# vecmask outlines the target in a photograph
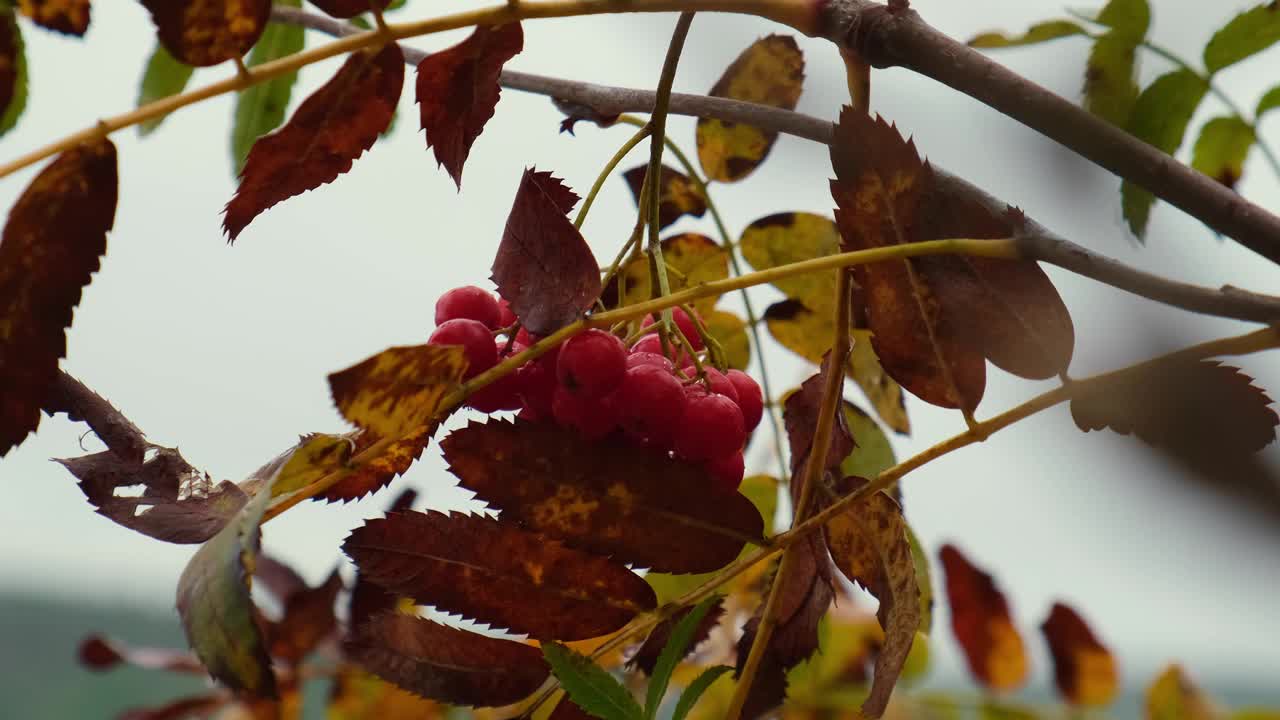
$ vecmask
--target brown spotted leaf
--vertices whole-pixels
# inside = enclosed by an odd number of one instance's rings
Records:
[[[373,10],[385,10],[393,0],[309,0],[309,2],[319,8],[328,15],[343,19],[348,19]]]
[[[659,216],[659,228],[665,228],[683,216],[702,217],[707,209],[707,198],[701,187],[686,175],[664,164],[661,169],[660,177]],[[640,165],[622,174],[637,204],[640,202],[647,173],[647,165]]]
[[[87,30],[91,16],[90,0],[19,0],[18,5],[22,13],[37,24],[48,29],[75,36],[83,36]]]
[[[452,704],[472,706],[500,706],[513,703],[537,690],[550,672],[538,649],[521,643],[479,635],[408,615],[385,613],[365,624],[345,646],[348,657],[379,677],[423,697]]]
[[[184,484],[207,482],[207,477],[188,463],[176,450],[157,448],[152,457],[144,462],[125,460],[109,451],[73,458],[56,460],[77,478],[81,490],[101,515],[123,526],[164,541],[183,544],[202,543],[216,535],[246,504],[248,497],[236,484],[224,480],[202,496],[184,497]],[[141,493],[121,493],[117,491],[141,485]]]
[[[794,39],[788,36],[770,35],[758,40],[740,54],[711,89],[710,95],[794,110],[801,94],[804,77],[804,59]],[[725,182],[735,182],[747,176],[764,160],[777,137],[777,133],[738,123],[702,118],[697,121],[696,137],[699,160],[707,179]]]
[[[78,657],[81,665],[91,670],[102,671],[114,668],[122,664],[149,670],[161,670],[184,674],[205,675],[206,671],[203,665],[189,652],[166,648],[132,647],[93,633],[82,640],[78,650]]]
[[[244,55],[256,43],[266,26],[271,11],[271,0],[140,0],[149,11],[157,30],[160,42],[171,55],[185,64],[198,67],[215,65]]]
[[[1083,386],[1072,398],[1071,413],[1078,427],[1085,431],[1109,428],[1121,434],[1134,434],[1150,445],[1193,459],[1214,460],[1247,455],[1259,451],[1275,439],[1278,418],[1270,397],[1238,369],[1215,361],[1168,362],[1142,366],[1135,370],[1115,374]]]
[[[695,233],[684,233],[666,238],[662,242],[663,258],[669,269],[669,288],[674,292],[706,282],[724,279],[729,276],[729,251],[707,236]],[[649,300],[653,295],[650,278],[648,253],[625,265],[604,291],[601,299],[608,308],[619,307]],[[711,313],[720,296],[712,296],[693,301],[692,306],[705,317]]]
[[[1007,602],[991,576],[974,566],[953,546],[948,544],[941,547],[940,556],[944,570],[947,596],[951,609],[952,630],[965,655],[971,672],[987,688],[997,691],[1011,691],[1022,685],[1028,674],[1028,659],[1023,641],[1012,620]]]
[[[521,51],[523,44],[523,34],[519,22],[496,26],[478,26],[468,38],[451,48],[427,55],[418,65],[415,96],[420,108],[420,120],[428,146],[433,148],[438,163],[444,167],[460,189],[463,167],[472,145],[494,113],[500,95],[499,78],[504,64]]]
[[[1100,643],[1084,620],[1072,608],[1056,602],[1040,628],[1045,636],[1053,660],[1056,685],[1063,698],[1072,705],[1093,707],[1108,705],[1116,696],[1119,689],[1119,679],[1116,659],[1106,647]]]
[[[344,418],[361,428],[381,436],[400,436],[421,426],[434,424],[443,396],[458,385],[466,369],[466,361],[461,346],[425,345],[390,348],[344,370],[331,374],[328,379],[335,404]]]
[[[106,234],[113,224],[117,200],[116,150],[110,141],[104,139],[63,152],[33,179],[10,211],[0,242],[0,458],[39,426],[41,406],[48,400],[58,378],[58,362],[66,353],[65,330],[70,326],[74,309],[106,249]]]
[[[629,662],[632,666],[640,669],[647,675],[652,675],[656,664],[674,629],[694,608],[688,607],[667,618],[654,627]],[[685,653],[685,657],[693,653],[719,623],[724,614],[723,599],[718,599],[699,622]]]
[[[825,529],[826,540],[835,564],[849,580],[862,586],[880,601],[877,617],[884,631],[885,639],[877,656],[874,679],[868,699],[862,706],[862,712],[869,717],[879,717],[884,713],[893,689],[904,666],[921,623],[920,593],[905,520],[899,505],[887,493],[877,492],[830,521]],[[841,488],[842,494],[849,492],[851,488]]]
[[[578,201],[579,197],[552,174],[527,168],[522,178],[492,268],[492,278],[501,296],[508,301],[514,313],[528,331],[541,335],[548,334],[576,320],[599,297],[601,289],[599,266],[584,238],[566,215]]]
[[[365,579],[418,602],[543,640],[579,640],[603,635],[620,628],[638,614],[656,606],[653,590],[639,577],[620,564],[570,548],[510,523],[478,516],[409,511],[393,513],[382,519],[371,520],[353,531],[342,546]]]
[[[305,100],[281,129],[256,140],[246,159],[236,194],[226,207],[223,225],[231,241],[259,214],[282,201],[330,182],[349,170],[354,160],[370,148],[391,122],[403,86],[404,58],[398,45],[390,43],[375,53],[354,52],[329,81]]]
[[[502,512],[502,517],[524,524],[528,529],[558,538],[570,546],[658,572],[677,573],[711,572],[733,561],[748,540],[760,537],[764,521],[750,500],[740,494],[719,492],[700,468],[618,440],[585,443],[574,431],[547,423],[493,420],[454,431],[440,443],[451,469],[465,487]]]

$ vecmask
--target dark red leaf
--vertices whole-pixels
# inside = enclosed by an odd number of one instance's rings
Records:
[[[947,597],[951,607],[951,621],[953,632],[965,655],[972,674],[988,688],[998,691],[1010,691],[1022,685],[1028,675],[1028,659],[1023,641],[1012,619],[1006,599],[990,575],[971,564],[957,548],[949,544],[940,549],[940,558],[944,567]]]
[[[661,622],[652,629],[644,642],[629,661],[632,666],[639,668],[647,675],[651,675],[662,651],[666,646],[673,630],[694,608],[688,607]],[[693,653],[719,623],[725,612],[722,599],[719,599],[708,611],[695,630],[684,657]]]
[[[492,277],[501,296],[509,302],[513,311],[528,331],[540,335],[548,334],[574,321],[599,297],[601,290],[599,265],[583,237],[566,216],[580,198],[548,172],[538,172],[530,168],[525,171],[515,198],[492,269]]]
[[[338,593],[343,589],[343,583],[336,568],[321,586],[314,588],[305,587],[293,593],[285,599],[283,615],[280,620],[271,624],[266,634],[270,655],[295,665],[312,652],[320,643],[333,634],[337,626],[335,604]],[[257,571],[261,571],[260,559]]]
[[[639,613],[653,608],[657,602],[652,588],[624,566],[568,547],[509,523],[479,516],[410,512],[395,512],[382,519],[371,520],[350,534],[343,546],[365,579],[426,604],[542,640],[577,640],[600,636],[619,629]]]
[[[444,166],[459,188],[464,164],[472,145],[492,116],[500,96],[499,78],[504,64],[521,51],[523,44],[523,34],[519,22],[496,26],[478,26],[466,40],[446,50],[428,55],[417,66],[416,99],[420,106],[421,127],[425,130],[428,147],[432,147],[438,163]]]
[[[578,549],[660,572],[695,573],[715,571],[735,559],[748,539],[760,537],[764,522],[753,504],[739,493],[728,494],[718,491],[702,469],[617,439],[586,443],[575,431],[546,423],[492,420],[458,429],[440,442],[451,471],[461,479],[461,485],[503,512],[503,518],[523,523],[528,529],[555,537]]]
[[[110,451],[74,458],[56,460],[78,478],[81,490],[101,515],[123,526],[164,541],[182,544],[202,543],[217,534],[247,502],[247,495],[233,483],[225,481],[209,489],[207,494],[182,497],[191,486],[206,486],[210,483],[205,475],[188,464],[175,450],[160,447],[151,459],[141,463],[124,460]],[[119,489],[142,485],[142,493],[135,495],[116,494]]]
[[[1119,675],[1115,657],[1095,636],[1083,619],[1071,607],[1056,602],[1041,627],[1049,647],[1054,666],[1055,682],[1062,696],[1073,705],[1096,706],[1106,705],[1114,699],[1119,689]]]
[[[270,15],[271,0],[141,0],[142,4],[148,9],[157,28],[160,41],[173,57],[186,64],[199,67],[213,65],[242,56],[252,48],[264,30]]]
[[[21,12],[37,24],[48,29],[75,36],[83,36],[89,26],[91,13],[90,0],[20,0],[18,4]]]
[[[372,10],[385,10],[392,0],[308,0],[314,5],[330,16],[344,19],[348,19]]]
[[[408,615],[387,613],[375,617],[361,628],[345,648],[349,658],[378,676],[418,695],[457,705],[478,706],[500,706],[513,703],[536,691],[550,672],[538,648],[516,642],[479,635]]]
[[[686,214],[695,217],[702,217],[707,209],[707,199],[701,188],[691,179],[682,173],[664,164],[660,173],[659,220],[659,228],[665,228]],[[647,165],[641,165],[625,172],[623,176],[638,206],[647,173]]]
[[[11,209],[0,240],[0,458],[39,426],[41,406],[48,400],[58,377],[58,363],[66,351],[65,329],[71,324],[73,311],[106,249],[106,234],[113,224],[117,200],[116,149],[109,140],[104,139],[64,152],[36,176]]]
[[[594,716],[588,714],[580,708],[566,695],[564,695],[547,718],[547,720],[599,720]]]
[[[1089,384],[1072,398],[1071,411],[1077,426],[1085,431],[1109,428],[1121,434],[1134,434],[1149,444],[1192,460],[1217,461],[1257,452],[1274,440],[1279,417],[1270,406],[1273,401],[1263,390],[1252,384],[1252,379],[1236,368],[1213,361],[1165,362],[1114,375],[1102,381]]]
[[[263,588],[279,602],[283,608],[297,594],[307,590],[308,586],[304,579],[289,565],[268,555],[260,555],[256,560],[254,572],[254,578],[255,586]]]
[[[788,395],[784,402],[784,427],[788,437],[793,481],[791,485],[792,501],[799,502],[803,486],[804,468],[808,460],[819,420],[821,407],[830,364],[829,351],[820,367],[820,372],[807,379],[798,390]],[[820,480],[838,468],[840,464],[855,449],[856,444],[848,429],[844,415],[836,404],[832,434],[822,474],[818,476]],[[815,498],[822,497],[818,488]]]
[[[349,599],[348,626],[349,635],[372,617],[382,612],[395,609],[397,597],[361,574],[358,569]],[[388,507],[387,513],[409,511],[418,494],[411,489],[406,489]]]
[[[162,670],[186,674],[205,675],[206,671],[203,665],[189,652],[164,648],[130,647],[96,634],[85,637],[79,648],[78,654],[81,664],[90,670],[101,671],[111,669],[122,663],[149,670]]]
[[[303,102],[284,127],[257,140],[249,152],[235,197],[226,205],[224,227],[232,242],[257,215],[284,200],[330,182],[349,170],[354,160],[371,147],[391,121],[403,86],[404,58],[398,45],[391,42],[376,53],[356,52],[351,55],[333,78]]]

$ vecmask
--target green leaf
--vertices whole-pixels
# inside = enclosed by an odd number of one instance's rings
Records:
[[[1094,43],[1087,62],[1084,86],[1084,106],[1091,112],[1116,125],[1125,126],[1138,95],[1138,87],[1135,80],[1136,43],[1127,34],[1117,31],[1111,31],[1100,37]]]
[[[1202,128],[1193,150],[1192,167],[1232,189],[1241,176],[1245,159],[1256,138],[1253,128],[1238,116],[1225,116],[1212,119]]]
[[[188,563],[178,582],[176,604],[189,643],[212,676],[234,690],[257,696],[272,697],[276,695],[275,679],[265,645],[254,616],[254,607],[250,597],[250,586],[259,547],[260,533],[259,524],[271,498],[271,481],[267,481],[235,517],[216,535],[202,545]]]
[[[1254,7],[1236,16],[1213,35],[1205,47],[1203,56],[1206,67],[1211,74],[1247,58],[1280,41],[1280,4],[1269,2]]]
[[[970,39],[967,45],[977,48],[1002,48],[1037,44],[1064,37],[1089,34],[1086,30],[1079,25],[1069,20],[1052,20],[1032,25],[1024,34],[1016,36],[995,32],[982,33]]]
[[[629,691],[606,671],[593,663],[591,659],[557,643],[542,644],[542,650],[555,675],[566,691],[571,701],[585,712],[604,720],[644,720],[644,713]]]
[[[12,70],[5,68],[2,82],[11,83],[7,104],[0,115],[0,136],[4,135],[15,126],[26,107],[28,94],[28,71],[23,38],[12,7],[8,2],[0,4],[0,31],[9,35],[0,42],[0,49],[6,57],[0,59],[12,64]]]
[[[181,62],[172,56],[161,44],[157,44],[149,60],[140,85],[137,103],[139,107],[163,98],[181,93],[186,86],[193,72],[194,68]],[[144,121],[138,125],[138,131],[141,136],[146,136],[156,129],[168,115],[164,115]]]
[[[911,526],[907,524],[906,528],[908,541],[913,562],[919,594],[921,615],[918,631],[927,635],[932,631],[932,614],[934,599],[929,557],[925,551]]]
[[[1110,27],[1115,33],[1124,37],[1134,44],[1140,43],[1145,37],[1150,25],[1150,9],[1147,0],[1112,0],[1096,15],[1095,22]]]
[[[234,172],[238,175],[253,144],[261,136],[272,131],[283,122],[297,75],[295,70],[255,85],[237,94],[231,142]],[[252,67],[299,52],[304,48],[304,30],[301,26],[269,23],[250,54],[247,66]],[[279,5],[299,8],[302,0],[278,0]]]
[[[1156,79],[1139,96],[1130,115],[1127,128],[1130,133],[1168,154],[1175,154],[1183,141],[1187,126],[1208,89],[1207,83],[1195,72],[1184,69],[1171,72]],[[1144,236],[1155,197],[1148,190],[1126,180],[1121,185],[1122,205],[1124,216],[1135,236],[1140,239]]]
[[[1255,122],[1259,121],[1263,115],[1272,110],[1280,107],[1280,85],[1277,85],[1266,92],[1259,100],[1255,112]]]
[[[705,599],[693,608],[674,628],[654,667],[646,693],[645,717],[651,720],[655,717],[676,666],[687,653],[688,647],[699,624],[719,598],[713,596]]]
[[[673,713],[671,720],[684,720],[695,705],[708,688],[722,676],[734,669],[729,666],[714,666],[708,668],[690,683],[678,701]]]
[[[854,476],[868,478],[875,478],[882,472],[897,464],[896,457],[887,437],[879,425],[870,415],[852,403],[846,400],[843,405],[844,417],[857,446],[841,463],[841,472],[846,476]]]

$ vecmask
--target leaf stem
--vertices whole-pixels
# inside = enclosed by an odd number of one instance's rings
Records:
[[[593,185],[585,198],[574,222],[575,228],[581,228],[594,201],[606,180],[634,147],[651,134],[648,125],[643,125],[611,158],[598,175]],[[614,267],[618,264],[616,260]]]

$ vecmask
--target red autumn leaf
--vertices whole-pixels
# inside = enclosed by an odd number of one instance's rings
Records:
[[[346,470],[344,476],[328,489],[312,499],[319,501],[344,503],[363,498],[388,486],[392,480],[401,475],[419,458],[433,436],[435,426],[425,426],[415,432],[392,441],[378,456],[357,466]],[[367,431],[357,435],[352,452],[353,457],[380,441],[380,436]]]
[[[109,140],[104,139],[66,151],[37,175],[12,208],[0,239],[0,458],[39,426],[41,406],[49,399],[58,377],[58,364],[66,350],[65,329],[71,325],[73,311],[106,249],[106,234],[113,224],[117,198],[116,150]]]
[[[42,27],[59,32],[76,36],[83,36],[87,30],[91,17],[90,0],[19,0],[18,5],[23,14]]]
[[[224,227],[232,242],[257,215],[284,200],[330,182],[349,170],[354,160],[371,147],[391,121],[403,86],[404,58],[398,44],[389,43],[376,53],[356,52],[351,55],[333,78],[304,101],[282,128],[257,140],[249,152],[236,194],[225,208]]]
[[[375,519],[354,530],[342,546],[365,578],[397,594],[414,598],[418,602],[543,640],[579,640],[608,634],[657,604],[654,593],[647,583],[620,564],[576,550],[507,522],[476,516],[411,511],[392,513],[384,519]]]
[[[185,64],[200,67],[213,65],[242,56],[252,48],[264,30],[270,15],[271,0],[140,0],[150,12],[161,43],[172,56]]]
[[[861,290],[861,305],[876,353],[891,376],[914,394],[935,405],[971,410],[980,401],[985,387],[985,358],[1009,372],[1028,378],[1047,378],[1065,371],[1071,358],[1075,335],[1069,314],[1045,273],[1033,262],[953,256],[932,256],[855,266],[854,273]],[[944,238],[1008,238],[1024,231],[1022,214],[1013,210],[999,217],[971,198],[953,193],[940,185],[929,165],[921,161],[912,142],[903,140],[892,125],[845,108],[830,151],[837,178],[831,187],[839,209],[836,214],[846,249],[857,250]]]
[[[260,555],[255,563],[254,576],[255,586],[263,589],[274,598],[282,607],[287,604],[294,595],[306,591],[309,587],[304,579],[290,566],[284,562],[267,555]]]
[[[575,431],[548,423],[494,420],[457,429],[440,442],[451,471],[482,500],[501,510],[504,518],[524,524],[528,529],[558,538],[570,546],[658,572],[697,573],[714,571],[734,560],[748,539],[761,537],[764,522],[752,502],[739,493],[728,494],[718,491],[702,469],[616,439],[585,444]]]
[[[963,651],[974,676],[988,688],[998,691],[1010,691],[1022,685],[1028,674],[1028,659],[1022,638],[1012,620],[1007,602],[991,576],[974,566],[954,546],[947,544],[940,549],[940,556],[945,574],[947,596],[951,607],[951,621],[954,634]]]
[[[348,614],[348,635],[368,620],[381,612],[395,610],[397,597],[364,576],[357,570],[352,590],[349,597]],[[417,497],[416,491],[407,488],[389,506],[387,514],[408,511]]]
[[[655,666],[663,650],[667,645],[673,630],[694,608],[688,607],[666,619],[654,627],[629,662],[632,666],[640,669],[647,675],[652,675]],[[697,626],[686,650],[685,657],[693,653],[702,642],[706,639],[719,623],[725,612],[722,598],[709,609]]]
[[[280,619],[269,624],[265,634],[270,655],[292,665],[297,665],[321,643],[335,632],[337,625],[335,606],[337,596],[344,586],[336,568],[322,585],[315,588],[303,587],[283,599],[283,613]],[[261,561],[257,569],[261,571]]]
[[[466,40],[443,51],[427,55],[418,65],[415,97],[420,106],[421,127],[425,130],[428,146],[433,148],[438,163],[444,166],[459,188],[464,164],[473,144],[493,114],[500,95],[499,77],[504,64],[521,51],[523,44],[523,34],[519,22],[495,26],[478,26]]]
[[[583,237],[566,215],[578,201],[578,196],[550,173],[528,168],[522,177],[492,268],[492,277],[501,296],[506,299],[524,327],[533,334],[546,335],[576,320],[599,297],[601,290],[599,265]]]
[[[453,704],[485,707],[511,704],[533,693],[549,675],[549,669],[537,647],[476,634],[404,614],[384,613],[365,624],[345,646],[348,657],[379,677],[421,696]]]
[[[330,16],[343,19],[348,19],[372,10],[384,11],[393,0],[308,0],[314,5]]]
[[[189,652],[165,648],[130,647],[96,634],[85,637],[78,650],[79,663],[91,670],[104,671],[125,664],[148,670],[162,670],[186,674],[205,675],[206,671],[203,665]]]
[[[234,483],[225,480],[201,496],[185,496],[189,490],[185,485],[209,483],[204,474],[194,468],[174,450],[160,447],[151,459],[141,462],[126,460],[109,451],[73,458],[56,460],[78,478],[80,489],[101,515],[123,526],[157,539],[180,544],[202,543],[217,534],[247,503],[247,495]],[[117,494],[117,489],[140,486],[143,492],[135,495]]]
[[[1086,431],[1108,428],[1125,435],[1132,433],[1151,445],[1191,459],[1218,461],[1257,452],[1274,440],[1280,418],[1270,406],[1273,401],[1263,390],[1252,384],[1252,379],[1236,368],[1213,361],[1163,362],[1115,374],[1104,380],[1091,383],[1073,397],[1071,405],[1072,416],[1080,429]]]
[[[1049,646],[1054,665],[1055,680],[1061,696],[1075,706],[1099,706],[1110,704],[1120,689],[1116,659],[1106,647],[1100,643],[1083,619],[1071,608],[1061,603],[1055,603],[1041,627]]]
[[[792,484],[791,489],[793,502],[798,502],[802,489],[805,465],[809,457],[818,425],[825,386],[827,382],[830,356],[829,351],[821,364],[820,372],[807,379],[800,388],[786,396],[783,410],[784,426],[789,441],[792,477],[796,479]],[[832,433],[821,478],[837,468],[840,464],[857,446],[848,428],[844,415],[836,405]]]
[[[700,187],[686,175],[664,164],[660,172],[659,207],[659,228],[665,228],[686,214],[695,217],[702,217],[707,209],[707,197]],[[623,176],[638,206],[640,204],[642,191],[647,174],[647,165],[641,165],[623,173]]]

